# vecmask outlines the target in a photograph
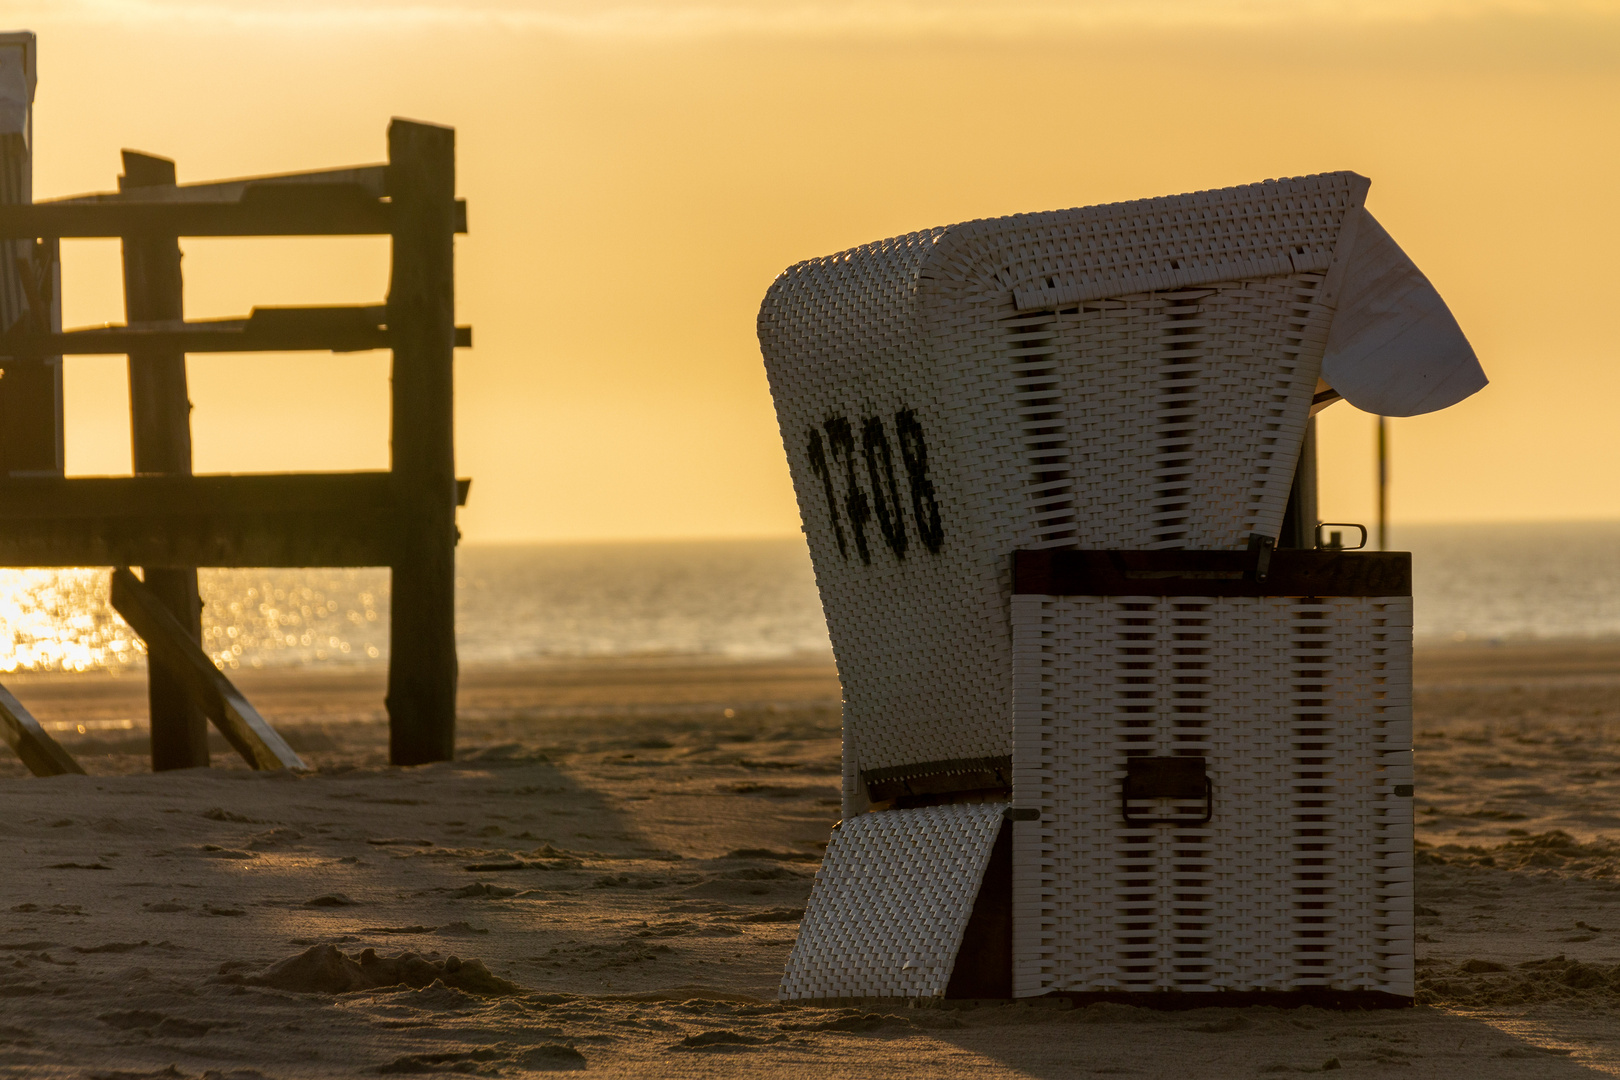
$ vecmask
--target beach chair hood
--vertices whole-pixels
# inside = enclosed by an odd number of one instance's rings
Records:
[[[1414,416],[1450,407],[1483,388],[1488,381],[1467,339],[1442,298],[1418,268],[1363,206],[1346,213],[1324,288],[1324,300],[1336,308],[1322,361],[1321,378],[1353,405],[1366,412],[1390,416]]]

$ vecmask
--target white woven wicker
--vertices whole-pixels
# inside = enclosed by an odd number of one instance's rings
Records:
[[[1377,399],[1383,412],[1439,407],[1483,384],[1477,363],[1440,298],[1361,206],[1369,183],[1353,173],[1334,173],[1158,199],[979,221],[898,237],[792,267],[772,286],[759,315],[759,336],[845,694],[846,814],[863,809],[862,774],[1005,762],[1011,750],[1011,648],[1007,622],[1010,552],[1041,547],[1230,549],[1244,547],[1252,534],[1276,537],[1325,352],[1350,401]],[[1334,317],[1340,300],[1353,310],[1344,327]]]
[[[781,984],[780,996],[785,1000],[884,997],[943,997],[1008,804],[1000,803],[923,808],[857,816],[836,829],[824,858]]]
[[[1137,991],[1373,990],[1406,997],[1413,995],[1411,797],[1412,771],[1410,694],[1411,606],[1409,597],[1355,598],[1063,597],[1021,594],[1013,599],[1016,686],[1013,806],[1038,811],[1040,819],[1013,824],[1014,993]],[[1136,754],[1202,756],[1212,777],[1214,815],[1207,825],[1134,825],[1125,822],[1120,801],[1126,756]],[[1147,816],[1200,809],[1169,802],[1138,808]]]

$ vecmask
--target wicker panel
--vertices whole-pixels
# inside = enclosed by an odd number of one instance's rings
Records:
[[[1209,288],[1094,301],[1051,312],[1025,314],[1005,320],[1026,459],[1031,547],[1224,549],[1243,547],[1252,533],[1278,534],[1332,312],[1316,302],[1320,274],[1294,274],[1268,280],[1233,282]]]
[[[1014,829],[1015,995],[1057,991],[1372,990],[1412,994],[1410,598],[1018,597],[1013,599],[1016,676],[1014,806],[1040,810],[1040,822],[1019,822]],[[1206,759],[1213,784],[1213,818],[1206,824],[1126,823],[1120,799],[1126,759],[1132,756],[1191,756]],[[1198,818],[1200,800],[1132,803],[1133,814]]]
[[[866,814],[845,821],[833,835],[817,877],[779,992],[784,1000],[872,997],[930,998],[944,995],[1007,803],[934,807]]]

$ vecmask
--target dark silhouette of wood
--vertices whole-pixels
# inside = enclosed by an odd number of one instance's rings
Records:
[[[61,349],[50,347],[8,351],[0,344],[4,372],[0,382],[0,473],[11,476],[60,476],[63,470],[63,418]],[[53,239],[27,245],[28,255],[16,257],[15,269],[27,305],[5,340],[17,334],[51,340],[59,329],[60,307],[56,300],[59,277],[58,243]],[[21,245],[5,244],[8,254]]]
[[[190,409],[184,351],[154,347],[129,354],[133,470],[137,475],[189,475],[191,471]],[[180,674],[158,655],[148,657],[148,690],[153,771],[208,765],[206,718],[185,693]],[[126,319],[130,323],[184,319],[181,253],[176,236],[145,236],[122,241]],[[201,642],[201,607],[195,568],[149,567],[145,575],[146,586],[158,597],[191,640]],[[171,188],[177,183],[173,161],[125,150],[120,189]]]
[[[313,188],[325,189],[315,193],[317,198],[330,198],[333,190],[356,188],[369,199],[381,199],[387,196],[387,164],[375,164],[284,174],[274,174],[228,180],[186,184],[160,189],[149,188],[57,198],[43,201],[43,205],[58,206],[82,205],[239,204],[248,196],[248,188],[283,188],[289,185],[303,185],[306,193]]]
[[[7,743],[34,775],[39,777],[70,774],[85,774],[83,770],[69,753],[47,733],[34,717],[4,688],[0,686],[0,738]]]
[[[0,238],[67,237],[140,237],[156,239],[184,236],[317,235],[377,235],[390,233],[393,215],[388,205],[367,197],[361,189],[346,186],[335,191],[303,192],[295,199],[278,194],[231,203],[141,203],[37,204],[26,207],[0,207]]]
[[[358,184],[327,185],[287,183],[247,187],[239,201],[47,202],[21,206],[0,206],[0,239],[70,238],[331,235],[385,235],[393,232],[402,212],[395,206],[377,200]],[[465,203],[454,199],[451,208],[454,231],[466,232]]]
[[[311,351],[351,352],[391,348],[393,339],[386,325],[386,309],[381,306],[339,306],[325,307],[255,308],[247,319],[226,319],[151,325],[88,328],[59,333],[24,330],[0,334],[0,357],[144,353],[163,351],[202,352]],[[455,328],[456,348],[471,347],[471,330],[467,327]],[[10,368],[10,362],[0,358],[0,365]]]
[[[454,757],[457,668],[454,627],[455,510],[466,498],[468,483],[453,476],[453,349],[471,345],[471,329],[454,327],[453,237],[467,228],[466,204],[454,196],[454,131],[398,119],[391,126],[389,164],[181,186],[169,160],[126,151],[119,191],[40,204],[0,206],[0,238],[123,237],[127,324],[61,333],[58,321],[0,328],[0,373],[6,377],[33,358],[80,353],[129,354],[135,474],[126,478],[6,477],[0,456],[0,566],[140,565],[145,582],[123,568],[114,574],[114,603],[149,644],[154,769],[207,764],[206,719],[213,719],[246,757],[262,768],[297,761],[202,653],[196,566],[389,566],[393,583],[388,697],[393,761],[410,765]],[[187,352],[354,351],[383,348],[393,350],[391,468],[388,473],[192,477],[185,362]],[[392,278],[386,306],[255,309],[247,319],[184,321],[178,237],[184,236],[388,234],[393,240]]]
[[[390,664],[386,704],[390,718],[390,756],[395,765],[411,765],[454,758],[457,669],[454,602],[456,482],[454,472],[453,415],[454,282],[453,247],[456,223],[454,130],[396,119],[390,124],[388,188],[395,217],[387,320],[393,339],[391,452],[397,499],[411,521],[400,542],[392,570]]]
[[[43,351],[11,359],[0,381],[0,475],[59,475],[62,471],[62,410],[60,356]],[[58,241],[53,237],[0,242],[0,331],[49,332],[60,329]],[[20,131],[0,134],[0,210],[24,210],[32,205],[32,155],[28,140]],[[32,43],[23,50],[32,56]]]
[[[305,769],[303,761],[260,715],[206,655],[191,632],[174,618],[166,601],[124,567],[115,568],[111,584],[111,604],[146,644],[150,661],[160,661],[173,677],[172,685],[182,692],[189,704],[208,719],[255,770]]]
[[[0,480],[0,567],[136,565],[152,568],[209,566],[222,567],[389,566],[396,561],[398,539],[409,531],[413,522],[395,498],[393,476],[386,472],[223,476],[157,476]],[[470,480],[457,481],[457,502],[464,505]]]

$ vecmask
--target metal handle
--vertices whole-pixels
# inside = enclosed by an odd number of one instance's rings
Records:
[[[1202,816],[1178,816],[1174,817],[1133,815],[1122,788],[1121,806],[1122,816],[1127,823],[1135,825],[1149,824],[1154,825],[1168,824],[1173,825],[1202,825],[1212,820],[1213,812],[1213,781],[1206,776],[1205,781],[1205,807]]]
[[[1323,522],[1316,525],[1315,540],[1316,549],[1335,550],[1359,550],[1367,547],[1368,537],[1368,529],[1363,525],[1356,523],[1343,523]],[[1339,534],[1331,534],[1328,542],[1323,542],[1322,531],[1326,528],[1338,528],[1355,529],[1359,531],[1360,541],[1355,547],[1347,548],[1337,538]]]
[[[1205,759],[1201,757],[1157,757],[1140,756],[1127,759],[1126,775],[1121,779],[1120,800],[1121,812],[1126,823],[1134,825],[1149,824],[1200,825],[1209,822],[1213,815],[1213,783],[1207,772]],[[1184,816],[1171,817],[1134,815],[1129,805],[1129,801],[1163,798],[1185,800],[1198,798],[1201,792],[1205,805],[1202,817]]]

